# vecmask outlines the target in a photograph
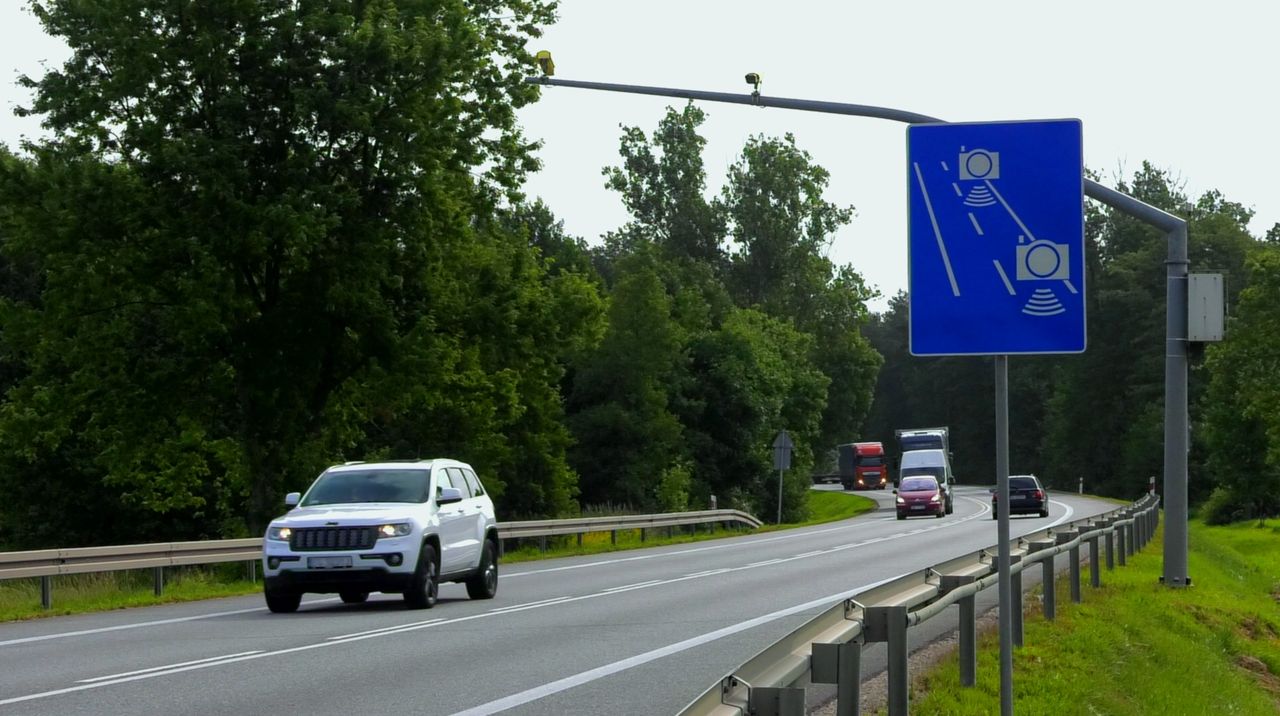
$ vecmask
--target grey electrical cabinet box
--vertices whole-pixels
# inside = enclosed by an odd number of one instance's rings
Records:
[[[1225,293],[1222,273],[1188,274],[1188,340],[1192,342],[1202,342],[1221,341],[1223,337],[1225,317]]]

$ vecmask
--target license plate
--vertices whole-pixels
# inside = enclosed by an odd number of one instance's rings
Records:
[[[352,559],[348,556],[342,556],[338,557],[308,557],[308,567],[316,569],[350,568],[352,565]]]
[[[912,504],[911,509],[916,510],[920,510],[925,509],[926,505],[917,504],[919,505],[913,505]]]
[[[872,478],[879,477],[880,473],[878,472],[868,472],[864,474],[868,475],[867,476]]]

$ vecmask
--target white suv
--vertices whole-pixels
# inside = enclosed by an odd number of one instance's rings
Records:
[[[410,462],[352,463],[330,467],[316,479],[304,495],[289,493],[284,502],[295,509],[271,522],[264,539],[265,601],[272,612],[296,612],[304,592],[338,593],[344,603],[362,603],[372,591],[402,593],[408,608],[431,608],[437,600],[438,586],[442,581],[464,582],[471,599],[491,599],[497,592],[498,538],[493,504],[471,466],[454,460],[438,459]]]

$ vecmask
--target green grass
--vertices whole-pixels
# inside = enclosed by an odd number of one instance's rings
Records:
[[[107,610],[250,594],[261,591],[261,583],[248,581],[245,564],[229,564],[166,569],[166,579],[162,597],[155,596],[151,569],[60,576],[52,578],[52,609],[41,609],[40,579],[0,580],[0,622]]]
[[[200,567],[166,569],[166,581],[163,597],[154,596],[151,570],[141,570],[53,577],[52,610],[40,608],[40,579],[0,580],[0,622],[250,594],[261,592],[261,583],[248,581],[243,563]],[[707,540],[756,532],[792,528],[845,519],[875,509],[875,503],[867,498],[842,493],[810,491],[810,519],[799,524],[771,525],[754,531],[745,529],[708,531],[701,526],[698,532],[678,533],[673,536],[650,534],[645,542],[640,541],[638,530],[619,531],[617,545],[611,544],[609,532],[585,534],[581,548],[573,536],[551,539],[547,552],[539,552],[536,542],[507,553],[501,561],[508,564],[536,560]]]
[[[1023,646],[1014,653],[1014,707],[1017,714],[1160,714],[1276,714],[1280,709],[1280,550],[1280,528],[1245,525],[1212,528],[1193,521],[1189,534],[1191,588],[1168,589],[1157,582],[1162,570],[1161,534],[1125,566],[1103,574],[1103,588],[1090,589],[1085,571],[1082,605],[1070,603],[1067,579],[1056,580],[1057,620],[1045,623],[1037,605],[1026,610]],[[980,642],[977,686],[960,687],[957,661],[954,655],[916,681],[911,710],[915,714],[984,715],[999,712],[999,634],[987,633]]]

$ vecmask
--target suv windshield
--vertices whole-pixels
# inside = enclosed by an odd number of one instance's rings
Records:
[[[345,470],[324,473],[312,487],[301,502],[300,506],[310,506],[330,504],[383,502],[419,503],[427,501],[430,471],[423,469],[385,469],[381,470]]]

